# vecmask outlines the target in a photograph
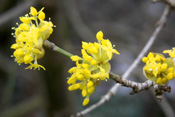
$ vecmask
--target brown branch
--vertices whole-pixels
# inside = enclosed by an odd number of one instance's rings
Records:
[[[131,81],[123,78],[113,73],[111,73],[109,74],[111,79],[112,79],[123,86],[132,88],[133,90],[134,91],[130,92],[130,95],[132,95],[136,93],[140,92],[144,90],[146,90],[153,86],[154,84],[155,94],[158,100],[159,99],[160,101],[160,98],[161,100],[160,95],[163,95],[163,92],[167,92],[169,93],[171,92],[171,88],[170,86],[162,85],[157,85],[152,82],[153,81],[148,80],[142,83]]]
[[[141,60],[141,59],[144,55],[150,48],[157,37],[157,36],[160,32],[163,27],[166,23],[167,17],[169,14],[171,10],[172,9],[168,6],[167,5],[159,21],[159,23],[157,27],[156,28],[148,41],[143,49],[133,63],[127,70],[123,75],[122,77],[126,79],[138,64]],[[78,115],[75,116],[82,116],[90,112],[103,104],[107,101],[109,101],[112,96],[116,94],[121,85],[119,84],[117,84],[113,86],[107,93],[107,94],[102,97],[101,100],[89,107],[82,111],[76,114]]]

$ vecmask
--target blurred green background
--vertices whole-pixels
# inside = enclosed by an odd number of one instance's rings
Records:
[[[91,96],[89,104],[85,107],[82,106],[83,99],[80,91],[68,91],[67,79],[70,75],[67,71],[75,64],[68,58],[45,47],[46,55],[38,62],[45,67],[46,71],[25,70],[26,65],[17,65],[11,57],[14,51],[9,48],[15,41],[12,35],[13,31],[11,28],[15,26],[16,22],[20,22],[19,17],[29,13],[30,6],[34,6],[38,10],[45,6],[46,19],[52,18],[51,20],[56,27],[48,40],[54,43],[60,47],[74,54],[81,55],[81,41],[92,42],[96,41],[95,34],[100,30],[102,30],[104,34],[104,38],[109,38],[112,43],[116,45],[116,49],[120,52],[120,56],[114,55],[111,64],[112,68],[111,71],[119,75],[122,75],[132,63],[148,40],[155,28],[156,24],[162,13],[165,6],[163,3],[152,3],[151,0],[71,0],[0,0],[0,117],[67,117],[84,109],[95,103],[115,84],[114,81],[110,80],[102,82],[97,88],[95,93]],[[131,96],[129,93],[132,89],[121,87],[119,91],[111,100],[95,110],[84,116],[87,117],[149,117],[163,117],[170,116],[167,108],[162,99],[162,104],[156,101],[155,97],[151,91],[152,89]],[[171,49],[175,44],[175,14],[171,13],[169,17],[165,28],[162,30],[150,51],[160,53],[166,49]],[[142,73],[143,62],[139,64],[139,65],[129,77],[129,79],[136,81],[143,82],[146,80]],[[170,94],[164,93],[168,103],[175,111],[175,93],[174,80],[170,84],[172,87],[172,91]]]

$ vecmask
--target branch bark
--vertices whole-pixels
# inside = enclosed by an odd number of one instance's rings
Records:
[[[109,75],[111,79],[112,79],[123,86],[132,88],[133,90],[134,91],[130,92],[130,95],[132,95],[136,93],[140,92],[144,90],[146,90],[153,86],[154,86],[155,92],[155,94],[158,100],[161,100],[162,98],[163,93],[166,92],[170,93],[171,91],[171,87],[166,85],[158,85],[153,82],[149,80],[146,81],[142,83],[131,81],[123,78],[113,73],[110,73]]]

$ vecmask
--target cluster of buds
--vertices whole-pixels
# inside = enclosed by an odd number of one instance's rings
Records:
[[[171,58],[165,58],[162,54],[154,53],[150,52],[147,57],[143,57],[142,60],[146,64],[143,69],[143,72],[146,77],[147,78],[152,81],[159,85],[168,84],[170,80],[173,80],[171,79],[175,78],[175,64],[171,56]],[[166,50],[162,53],[169,53],[170,55],[170,56],[174,54],[173,51],[169,50]]]
[[[23,63],[26,64],[30,64],[30,66],[25,69],[30,69],[34,68],[34,70],[38,68],[39,69],[41,68],[45,70],[45,68],[37,63],[37,59],[39,59],[43,57],[45,53],[44,49],[43,48],[43,41],[47,39],[53,31],[53,25],[51,21],[45,21],[45,14],[43,11],[44,8],[42,8],[38,13],[37,10],[33,7],[30,8],[30,13],[25,15],[25,16],[18,18],[20,19],[22,23],[20,24],[17,23],[18,27],[17,28],[13,27],[12,29],[16,30],[14,31],[16,32],[12,35],[16,38],[16,43],[11,46],[11,49],[15,49],[14,53],[13,53],[12,57],[15,57],[15,61],[19,64]]]
[[[113,53],[118,54],[120,53],[112,47],[114,47],[108,39],[103,39],[103,35],[102,31],[99,31],[96,36],[98,41],[98,43],[96,42],[92,43],[82,42],[82,47],[81,54],[82,52],[82,57],[80,57],[76,55],[71,57],[71,60],[76,62],[76,67],[71,68],[69,71],[69,73],[73,74],[71,76],[68,80],[67,83],[70,85],[68,89],[71,91],[74,90],[78,89],[82,90],[82,96],[85,97],[83,104],[84,106],[88,104],[89,102],[89,96],[93,94],[96,88],[102,80],[104,80],[109,79],[110,65],[109,61],[112,59]]]

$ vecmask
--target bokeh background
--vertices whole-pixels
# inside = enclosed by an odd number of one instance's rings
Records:
[[[39,10],[43,7],[45,7],[46,19],[50,17],[52,21],[56,26],[53,33],[50,37],[49,40],[64,49],[74,54],[81,55],[81,41],[92,42],[96,41],[95,34],[100,30],[102,30],[105,38],[109,38],[112,43],[116,45],[116,49],[120,52],[120,56],[115,54],[111,62],[112,67],[111,71],[119,75],[122,75],[132,63],[148,40],[155,28],[156,24],[162,13],[166,5],[162,3],[154,3],[150,0],[0,0],[0,117],[67,117],[84,109],[95,103],[115,84],[114,81],[110,80],[102,82],[97,88],[95,93],[91,96],[89,104],[85,107],[82,106],[83,99],[80,91],[68,91],[67,79],[70,75],[67,71],[75,64],[68,58],[45,47],[46,55],[38,62],[46,68],[46,71],[25,70],[26,65],[17,65],[12,57],[13,51],[9,48],[15,42],[15,38],[10,34],[14,32],[11,27],[16,26],[16,22],[20,22],[19,17],[29,13],[30,6],[33,6]],[[128,94],[132,89],[122,87],[112,99],[100,107],[89,113],[84,117],[149,117],[167,117],[165,116],[173,117],[164,101],[166,97],[168,105],[175,111],[175,93],[174,80],[170,84],[172,87],[172,93],[164,93],[164,98],[161,103],[156,100],[154,95],[152,92],[153,89],[136,94],[132,96]],[[169,17],[165,28],[161,32],[150,50],[151,51],[159,53],[166,49],[171,49],[175,44],[175,14],[171,13]],[[140,82],[144,82],[146,79],[142,73],[143,64],[142,61],[129,77],[129,79]]]

